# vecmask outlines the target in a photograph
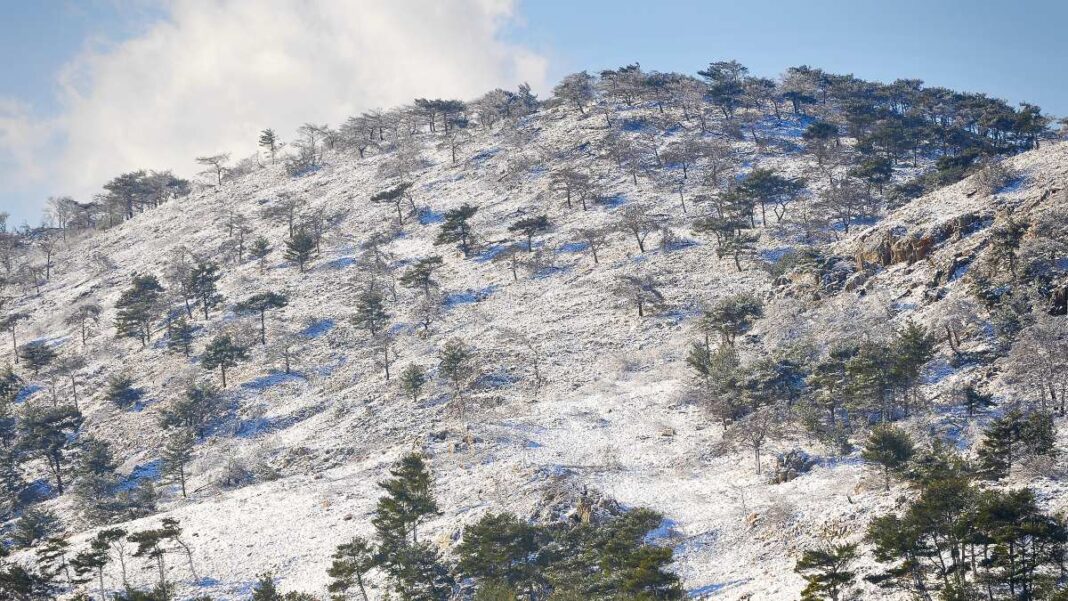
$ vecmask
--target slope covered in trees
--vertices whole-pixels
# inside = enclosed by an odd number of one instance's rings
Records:
[[[476,100],[418,99],[409,106],[356,116],[337,127],[306,125],[286,144],[270,129],[259,138],[264,154],[235,162],[226,154],[205,154],[203,182],[187,182],[165,172],[119,175],[91,203],[55,198],[48,227],[0,233],[5,346],[0,377],[0,513],[6,558],[0,559],[0,592],[29,600],[78,590],[97,597],[146,590],[165,598],[277,599],[282,591],[359,599],[650,599],[738,597],[768,599],[901,598],[1057,598],[1064,547],[1064,435],[1068,277],[1068,149],[1038,109],[903,81],[883,85],[800,67],[773,81],[752,76],[735,62],[716,62],[692,76],[644,71],[637,66],[565,77],[548,99],[498,89]]]

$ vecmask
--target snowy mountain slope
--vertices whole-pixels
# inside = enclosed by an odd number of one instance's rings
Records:
[[[648,506],[666,515],[663,541],[676,547],[676,567],[693,598],[795,600],[803,581],[791,571],[799,549],[835,534],[857,540],[869,518],[896,505],[900,491],[882,492],[879,479],[853,455],[840,457],[791,433],[774,442],[763,457],[801,445],[820,456],[819,466],[798,479],[774,486],[753,472],[751,453],[722,446],[722,430],[692,401],[685,359],[699,308],[736,291],[753,291],[769,299],[769,316],[752,334],[765,344],[826,327],[871,334],[911,318],[936,325],[943,305],[964,292],[949,278],[939,301],[924,295],[941,264],[982,247],[984,232],[939,241],[926,260],[876,268],[857,290],[840,292],[804,308],[758,267],[739,272],[689,227],[694,213],[682,214],[676,198],[641,178],[637,186],[609,162],[580,152],[523,175],[513,187],[501,181],[515,149],[501,150],[502,135],[480,130],[459,166],[427,139],[423,148],[434,164],[416,177],[414,200],[424,211],[385,246],[398,267],[435,253],[446,260],[439,275],[447,310],[428,338],[418,336],[410,315],[417,294],[402,288],[389,308],[398,334],[398,369],[412,361],[433,369],[443,341],[459,337],[477,348],[482,377],[464,416],[457,413],[441,383],[417,403],[406,398],[376,363],[365,334],[349,324],[363,267],[357,248],[372,232],[389,230],[393,207],[367,202],[384,185],[376,171],[384,156],[358,158],[332,153],[322,170],[294,179],[272,166],[216,188],[206,187],[96,235],[70,241],[57,258],[56,276],[14,308],[32,314],[19,331],[20,342],[41,337],[66,350],[81,344],[62,316],[75,303],[91,298],[105,308],[101,331],[89,339],[83,408],[89,431],[112,444],[126,472],[153,476],[163,438],[157,415],[192,375],[216,379],[191,360],[166,352],[158,336],[148,348],[113,336],[114,303],[134,272],[163,274],[170,254],[181,247],[214,258],[226,239],[224,210],[246,214],[274,248],[266,261],[225,265],[221,287],[227,310],[197,321],[197,352],[212,334],[226,327],[255,328],[255,319],[236,316],[229,306],[256,291],[286,291],[290,306],[268,314],[268,343],[288,328],[303,339],[293,376],[285,376],[263,347],[228,375],[232,415],[197,447],[188,501],[165,486],[160,514],[127,526],[151,526],[167,515],[179,518],[191,537],[199,583],[176,561],[170,574],[187,591],[240,599],[258,572],[275,571],[283,590],[324,591],[331,552],[353,534],[369,532],[371,511],[387,466],[409,449],[430,454],[443,515],[430,524],[431,537],[446,551],[458,536],[458,525],[473,522],[488,509],[532,513],[548,490],[594,488],[628,506]],[[1000,208],[1047,202],[1065,179],[1068,145],[1054,144],[1010,159],[1025,175],[1020,184],[987,198],[968,180],[908,203],[874,226],[852,232],[830,247],[846,258],[893,226],[916,232],[976,211],[986,221]],[[260,213],[282,193],[297,195],[332,217],[321,255],[304,274],[280,256],[288,228]],[[627,234],[615,233],[595,264],[576,233],[579,228],[618,223],[620,212],[640,202],[650,205],[681,240],[662,248],[653,233],[644,254]],[[490,260],[516,218],[546,212],[554,228],[535,240],[552,265],[515,281],[507,267]],[[614,202],[569,209],[547,183],[549,170],[572,163],[592,166]],[[467,202],[479,206],[474,227],[486,244],[469,260],[450,246],[434,246],[440,214]],[[598,131],[598,125],[557,108],[537,117],[535,143],[554,148],[578,147]],[[659,314],[641,319],[613,293],[617,275],[655,274],[669,306]],[[749,162],[798,174],[809,171],[813,158],[784,150],[797,133],[784,126],[775,134],[784,144],[762,151],[747,143],[733,143]],[[134,377],[146,395],[139,409],[121,412],[99,395],[117,364]],[[231,457],[278,475],[233,490],[215,485]],[[968,366],[932,376],[923,393],[937,396],[967,374]],[[52,501],[74,532],[87,528],[66,496]],[[774,257],[792,242],[770,230],[761,242],[765,256]],[[898,310],[880,320],[860,308],[889,298]],[[1062,507],[1068,497],[1059,483],[1047,482],[1042,495]],[[531,353],[536,353],[547,384],[534,391]],[[523,334],[534,350],[509,342],[509,331]],[[50,392],[43,388],[21,402],[48,402]],[[932,418],[910,425],[918,430],[946,426]]]

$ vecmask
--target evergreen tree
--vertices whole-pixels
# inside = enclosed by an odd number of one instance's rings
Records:
[[[757,168],[751,171],[741,185],[738,191],[752,199],[760,206],[762,226],[767,226],[766,207],[771,204],[779,221],[781,221],[785,213],[787,205],[802,194],[806,186],[804,180],[790,180],[779,175],[770,170]]]
[[[439,512],[432,490],[432,481],[423,456],[415,452],[402,458],[390,471],[391,478],[378,484],[387,494],[379,499],[372,522],[378,538],[378,556],[382,566],[390,576],[398,593],[405,599],[424,601],[445,601],[451,591],[451,580],[433,549],[418,541],[418,526],[429,518]]]
[[[74,584],[71,574],[71,567],[68,558],[70,544],[64,537],[54,537],[46,539],[36,550],[37,565],[41,575],[45,580],[54,581],[62,574],[69,587]]]
[[[276,134],[270,127],[262,131],[259,138],[258,145],[262,148],[267,151],[270,156],[272,164],[275,162],[276,154],[279,147],[280,143]]]
[[[1035,412],[1025,415],[1017,410],[1011,410],[1003,416],[992,421],[984,432],[984,436],[977,453],[980,473],[991,479],[1000,479],[1008,476],[1013,465],[1018,463],[1022,458],[1044,455],[1051,456],[1056,453],[1055,444],[1056,437],[1054,421],[1048,413]]]
[[[282,601],[282,596],[278,591],[274,581],[274,576],[271,572],[263,573],[257,575],[255,585],[254,583],[250,601]]]
[[[763,316],[763,303],[752,294],[740,293],[726,297],[718,302],[705,312],[702,318],[701,327],[707,331],[720,333],[724,343],[731,346],[735,344],[737,337],[747,332],[756,320]]]
[[[268,240],[264,236],[260,236],[255,239],[252,242],[249,249],[249,256],[255,259],[263,259],[269,254],[271,247]]]
[[[12,449],[0,447],[0,520],[7,520],[21,505],[21,495],[26,486],[19,468],[16,455]]]
[[[201,363],[204,368],[210,370],[217,368],[221,370],[222,387],[226,389],[226,377],[227,369],[236,367],[240,361],[245,361],[249,357],[248,349],[234,340],[230,334],[219,334],[206,347],[201,359]]]
[[[548,586],[543,574],[545,554],[539,553],[547,541],[541,540],[547,537],[537,528],[508,513],[485,515],[475,524],[464,529],[463,539],[457,549],[460,558],[458,568],[465,576],[477,578],[482,582],[490,582],[508,586],[509,591],[524,592],[531,598],[539,598]]]
[[[163,289],[155,275],[143,275],[134,273],[132,282],[115,303],[115,327],[117,335],[133,338],[138,338],[142,347],[146,347],[152,336],[152,322],[159,317],[160,304],[163,293]]]
[[[433,277],[435,272],[442,267],[443,263],[442,257],[436,255],[421,258],[404,273],[401,276],[399,280],[402,286],[421,290],[426,297],[430,296],[432,288],[436,287],[437,284]]]
[[[196,434],[188,428],[182,428],[171,434],[167,440],[161,452],[162,472],[165,481],[179,484],[183,498],[187,496],[187,468],[192,458],[193,451],[196,441]]]
[[[894,419],[894,403],[893,392],[895,383],[894,372],[895,366],[893,354],[884,344],[874,341],[865,341],[857,346],[857,351],[846,363],[847,383],[843,393],[856,410],[875,412],[881,420],[888,421]]]
[[[879,464],[883,469],[885,490],[889,490],[890,484],[890,476],[892,472],[900,472],[914,455],[914,446],[910,436],[902,430],[893,426],[882,424],[873,429],[865,444],[862,454],[864,460]]]
[[[180,317],[171,324],[169,336],[167,342],[167,347],[171,352],[180,353],[189,358],[192,348],[193,336],[195,329],[193,325],[183,317]]]
[[[202,437],[208,425],[220,415],[225,409],[224,400],[218,390],[210,383],[194,382],[188,385],[183,396],[177,399],[167,408],[162,411],[160,422],[161,427],[166,429],[173,428],[186,428],[195,433],[197,437]]]
[[[796,563],[795,571],[801,574],[808,585],[802,590],[801,601],[838,601],[855,579],[855,574],[848,568],[857,559],[856,544],[846,544],[804,551],[801,557]]]
[[[71,490],[79,501],[79,507],[89,520],[101,520],[123,512],[126,508],[122,502],[117,502],[117,491],[120,480],[116,471],[118,467],[108,443],[86,436],[78,443],[73,472],[76,477]]]
[[[333,556],[333,560],[328,573],[332,580],[328,587],[328,591],[339,596],[344,596],[354,587],[359,591],[363,601],[368,601],[365,580],[367,574],[377,566],[376,550],[369,542],[360,537],[356,537],[351,540],[338,546]]]
[[[432,492],[432,479],[423,456],[418,453],[410,453],[402,458],[390,471],[391,478],[378,484],[387,494],[379,499],[373,523],[377,532],[380,545],[387,554],[389,547],[405,543],[411,535],[411,543],[418,543],[418,525],[430,517],[438,513],[438,508]]]
[[[112,375],[108,379],[107,388],[104,393],[104,398],[121,409],[126,410],[133,406],[142,396],[142,391],[134,386],[134,381],[130,376],[124,373],[120,373]]]
[[[475,240],[474,234],[469,220],[477,213],[478,207],[464,203],[460,208],[445,211],[444,218],[439,234],[435,240],[435,244],[444,244],[457,243],[465,258],[469,257]]]
[[[19,565],[5,565],[0,562],[0,598],[15,601],[50,601],[56,597],[56,589],[53,583],[42,576],[30,571]]]
[[[192,295],[201,305],[205,320],[209,318],[209,310],[217,306],[223,302],[223,296],[218,292],[217,283],[221,276],[218,264],[211,261],[200,261],[191,270],[189,276],[190,280],[187,286]]]
[[[68,449],[72,443],[72,437],[81,427],[83,419],[82,414],[72,407],[44,407],[34,406],[27,408],[18,424],[18,438],[17,447],[20,453],[32,457],[39,457],[44,459],[55,480],[58,491],[61,495],[64,491],[63,469]]]
[[[157,589],[163,601],[167,601],[169,597],[169,584],[166,579],[166,555],[169,549],[165,546],[166,534],[160,529],[150,529],[131,533],[127,537],[128,541],[136,546],[131,556],[135,558],[145,558],[153,564],[158,576]]]
[[[636,509],[601,523],[581,524],[555,533],[551,554],[554,560],[546,569],[545,573],[554,590],[554,597],[559,594],[563,598],[608,600],[618,598],[682,600],[685,594],[676,575],[667,570],[674,556],[670,547],[659,547],[647,544],[647,535],[663,523],[663,516],[645,509]]]
[[[427,380],[426,371],[417,364],[411,363],[400,373],[400,381],[402,390],[412,398],[413,403],[418,401],[419,395]]]
[[[404,225],[404,215],[403,206],[406,196],[410,197],[409,191],[413,184],[406,182],[382,191],[375,194],[370,197],[370,202],[390,204],[394,205],[397,215],[399,225]]]
[[[22,380],[13,370],[10,364],[9,364],[0,369],[0,406],[5,407],[14,402],[23,388],[24,384]]]
[[[110,563],[110,547],[108,543],[101,540],[99,536],[90,541],[89,548],[82,550],[72,557],[70,563],[72,568],[80,583],[89,583],[95,575],[99,589],[101,601],[107,601],[107,592],[104,579],[104,571]]]
[[[56,357],[56,353],[50,345],[45,341],[33,341],[25,344],[19,348],[18,355],[26,366],[33,371],[35,377],[39,374],[40,370],[47,367]]]
[[[297,263],[301,272],[305,271],[306,264],[315,256],[316,248],[316,241],[314,237],[303,229],[296,232],[293,236],[286,241],[286,249],[283,256],[287,260]]]
[[[474,360],[473,351],[459,339],[450,339],[445,345],[439,354],[439,372],[451,385],[454,391],[456,401],[459,405],[462,413],[463,393],[474,373]]]
[[[15,523],[10,533],[11,542],[17,547],[24,548],[33,547],[45,540],[58,534],[62,531],[62,524],[56,514],[50,510],[31,507],[25,510]]]
[[[993,394],[980,392],[974,385],[968,384],[963,389],[961,394],[965,408],[969,417],[974,416],[978,410],[995,406]]]
[[[249,313],[258,314],[261,328],[261,344],[266,345],[265,326],[265,315],[268,310],[277,309],[287,306],[288,302],[287,297],[283,294],[272,292],[264,292],[255,294],[243,301],[237,304],[235,308],[240,313]]]
[[[152,323],[159,315],[161,298],[164,290],[155,276],[134,274],[131,286],[122,293],[116,304],[117,315],[115,323],[118,337],[130,337],[139,339],[144,347],[151,338],[152,328]]]
[[[896,333],[891,343],[890,353],[892,357],[891,371],[891,379],[906,392],[906,399],[919,380],[922,369],[933,356],[936,343],[936,338],[923,327],[910,320],[905,326]],[[909,405],[906,401],[905,408],[906,418],[909,413]]]
[[[550,228],[550,223],[546,215],[539,215],[532,217],[528,217],[521,219],[508,227],[509,232],[521,234],[526,238],[527,252],[533,252],[532,244],[533,237],[538,234],[546,231]]]
[[[368,288],[359,294],[356,305],[356,313],[352,319],[353,324],[362,329],[366,329],[371,337],[376,336],[387,324],[391,316],[385,307],[385,298],[376,288]]]

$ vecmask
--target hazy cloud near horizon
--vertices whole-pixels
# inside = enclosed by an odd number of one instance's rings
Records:
[[[140,35],[100,49],[88,49],[69,63],[57,79],[61,114],[40,116],[28,105],[0,97],[0,177],[16,190],[46,187],[49,194],[71,194],[84,199],[110,177],[137,168],[172,169],[186,176],[196,172],[193,156],[232,151],[235,157],[253,154],[258,131],[273,126],[286,139],[303,122],[336,124],[352,114],[375,107],[386,108],[420,96],[470,98],[495,87],[514,87],[526,80],[537,88],[545,84],[547,59],[533,51],[504,41],[502,31],[516,16],[515,0],[364,0],[356,4],[322,0],[175,0],[169,3],[169,18],[150,25]]]

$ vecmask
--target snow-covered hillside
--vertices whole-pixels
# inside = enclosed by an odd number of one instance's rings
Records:
[[[171,485],[160,485],[160,513],[123,526],[135,530],[175,516],[186,530],[200,580],[194,582],[184,562],[172,561],[170,576],[185,594],[242,599],[258,573],[273,571],[282,589],[324,594],[331,552],[354,534],[371,534],[370,516],[388,466],[409,450],[429,455],[442,514],[429,524],[429,536],[448,554],[466,525],[492,509],[530,516],[551,499],[573,499],[592,489],[628,507],[650,507],[666,516],[655,542],[675,548],[675,568],[692,599],[794,600],[804,583],[792,570],[800,550],[831,539],[858,541],[871,517],[899,505],[903,488],[883,492],[881,475],[858,458],[812,441],[801,428],[786,428],[761,454],[766,473],[755,474],[751,450],[724,444],[723,429],[696,400],[686,359],[702,309],[735,292],[752,292],[766,300],[765,317],[747,334],[743,352],[755,356],[802,337],[821,341],[824,332],[861,337],[890,331],[910,319],[937,329],[966,289],[960,282],[971,258],[985,247],[989,223],[1009,206],[1025,212],[1056,200],[1068,177],[1068,144],[1052,143],[1007,160],[1021,179],[991,195],[977,190],[974,177],[909,202],[881,219],[852,229],[825,247],[840,259],[851,285],[831,292],[807,288],[803,277],[773,276],[767,268],[799,242],[790,220],[763,228],[757,256],[741,272],[691,225],[707,207],[672,192],[644,175],[636,179],[587,147],[602,133],[604,119],[558,106],[524,118],[528,138],[520,147],[503,128],[478,128],[456,163],[429,133],[416,140],[431,164],[413,177],[412,199],[420,211],[397,225],[393,206],[368,200],[394,182],[379,175],[387,154],[328,153],[321,169],[296,178],[274,164],[164,204],[105,231],[71,236],[56,254],[54,273],[37,294],[27,293],[4,308],[31,315],[17,327],[18,343],[46,339],[60,352],[82,351],[79,334],[63,320],[76,304],[92,300],[104,309],[99,329],[88,338],[80,386],[87,431],[111,444],[130,478],[158,478],[162,409],[182,394],[190,378],[217,380],[218,374],[201,368],[198,357],[213,334],[228,328],[254,341],[259,319],[234,313],[233,304],[259,291],[285,292],[289,306],[267,313],[267,346],[252,345],[251,358],[229,372],[225,394],[233,409],[196,447],[187,500]],[[222,263],[223,310],[197,318],[193,357],[167,352],[161,328],[147,348],[114,333],[115,303],[135,273],[164,275],[174,254],[182,249]],[[424,337],[415,316],[421,292],[399,286],[387,304],[398,356],[388,382],[366,333],[351,324],[357,294],[370,274],[361,248],[375,232],[386,235],[381,249],[397,274],[421,258],[440,253],[443,312]],[[412,362],[436,373],[438,351],[450,339],[461,339],[476,350],[479,376],[461,413],[447,385],[432,376],[429,392],[415,402],[400,390],[395,374]],[[814,172],[816,157],[796,151],[804,118],[763,121],[764,144],[732,140],[746,170],[760,166],[797,176]],[[305,200],[304,215],[320,212],[327,223],[321,251],[303,273],[282,255],[289,230],[283,220],[263,216],[285,194]],[[968,229],[934,237],[923,259],[857,271],[855,257],[886,233],[927,235],[969,214]],[[513,275],[507,262],[494,259],[515,237],[506,227],[522,217],[547,214],[552,229],[534,238],[536,264]],[[646,206],[660,221],[641,253],[632,235],[614,229],[595,261],[579,230],[598,227],[617,228],[625,210]],[[443,213],[466,203],[479,207],[473,221],[480,248],[468,259],[451,245],[435,245]],[[227,260],[227,215],[237,212],[274,248],[264,260]],[[940,349],[925,374],[920,396],[936,401],[980,367],[953,364],[948,349]],[[551,173],[568,166],[591,170],[603,193],[586,210],[551,187]],[[620,294],[620,276],[655,277],[665,305],[644,318]],[[919,435],[954,429],[964,449],[980,427],[947,409],[905,421]],[[784,484],[767,481],[776,453],[802,448],[816,459],[815,468]],[[102,397],[108,378],[122,371],[145,393],[135,408],[122,411]],[[61,514],[76,546],[94,533],[68,495],[44,502]],[[1068,510],[1064,481],[1032,480],[1051,509]],[[655,106],[622,110],[635,137],[657,116]],[[273,348],[286,335],[298,341],[291,375],[285,374]],[[22,394],[18,403],[51,403],[52,393],[42,379]],[[558,149],[544,163],[516,172],[515,160],[543,148]],[[254,474],[244,486],[222,487],[223,474],[240,464]],[[133,582],[150,585],[154,575],[134,569]],[[866,599],[889,595],[863,583]],[[678,128],[659,135],[661,146],[681,134]]]

